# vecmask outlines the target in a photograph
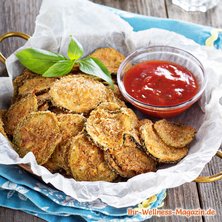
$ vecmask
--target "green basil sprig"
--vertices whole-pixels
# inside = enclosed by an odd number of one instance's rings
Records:
[[[79,42],[71,37],[71,39],[68,48],[68,53],[67,51],[68,58],[60,54],[51,52],[45,50],[33,48],[28,48],[20,51],[16,53],[16,56],[19,60],[21,64],[30,70],[45,77],[56,77],[63,76],[71,72],[74,65],[79,65],[80,70],[84,73],[96,76],[104,80],[113,87],[113,82],[110,73],[104,64],[100,60],[95,58],[89,57],[82,58],[84,53],[83,48]]]

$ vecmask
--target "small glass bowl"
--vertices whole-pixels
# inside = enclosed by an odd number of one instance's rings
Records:
[[[178,48],[167,46],[153,46],[137,50],[128,56],[122,63],[119,68],[117,75],[117,79],[120,90],[125,99],[141,111],[146,114],[157,117],[164,118],[172,117],[180,114],[186,110],[200,98],[206,87],[207,81],[204,68],[200,61],[190,53]],[[144,103],[136,99],[127,93],[123,81],[125,73],[133,66],[139,63],[151,60],[159,60],[172,62],[182,66],[188,69],[193,74],[197,81],[199,88],[198,92],[190,99],[182,103],[176,105],[170,106],[159,106],[153,105],[146,103]]]

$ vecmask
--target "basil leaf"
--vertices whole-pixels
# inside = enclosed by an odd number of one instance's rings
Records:
[[[94,60],[94,61],[102,70],[105,74],[111,78],[111,75],[107,68],[104,64],[103,62],[102,64],[102,61],[96,58],[90,57],[90,58]]]
[[[31,48],[27,48],[16,53],[16,56],[19,60],[21,64],[33,72],[37,73],[38,74],[42,74],[46,72],[50,67],[56,63],[61,60],[67,60],[65,57],[59,54],[55,53],[40,49]]]
[[[68,74],[72,70],[74,63],[74,61],[68,60],[63,60],[59,61],[50,67],[43,75],[43,77],[57,77],[62,76]]]
[[[80,70],[85,73],[96,76],[104,80],[109,83],[112,87],[114,87],[112,79],[110,75],[110,74],[107,73],[105,66],[104,67],[102,66],[100,67],[101,63],[100,65],[101,62],[97,63],[99,61],[95,62],[93,58],[87,57],[79,61],[78,62],[80,66]]]
[[[72,37],[68,47],[68,57],[72,60],[76,60],[82,57],[84,52],[82,47],[80,43],[76,40],[75,41]]]

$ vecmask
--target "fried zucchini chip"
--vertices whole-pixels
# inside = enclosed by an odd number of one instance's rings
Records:
[[[106,66],[110,73],[116,74],[120,65],[123,61],[125,58],[125,56],[115,49],[113,48],[100,48],[96,50],[91,54],[90,53],[90,57],[96,58],[103,62],[104,65]]]
[[[58,120],[60,124],[60,128],[62,135],[62,140],[65,141],[71,138],[72,137],[76,136],[77,134],[83,130],[84,125],[86,121],[86,119],[84,116],[77,114],[61,114],[57,115]]]
[[[115,96],[119,99],[123,101],[125,100],[118,86],[119,85],[114,84],[114,87],[113,92]],[[111,87],[109,86],[108,86],[109,88]]]
[[[120,176],[129,178],[142,173],[152,172],[156,171],[156,162],[146,154],[146,153],[139,149],[137,144],[132,140],[131,136],[127,135],[125,137],[124,145],[117,147],[114,149],[109,150],[105,152],[105,158],[111,168],[112,167]]]
[[[104,158],[104,152],[98,147],[94,144],[83,134],[80,134],[73,138],[69,155],[69,164],[73,177],[78,181],[107,181],[111,182],[117,178],[117,174],[112,170],[109,167],[106,162]]]
[[[128,108],[122,107],[115,103],[110,103],[106,102],[108,103],[103,103],[99,105],[97,109],[92,111],[86,123],[86,129],[87,133],[94,143],[101,147],[102,149],[106,150],[110,148],[114,148],[122,145],[124,140],[124,135],[127,134],[131,135],[139,143],[138,135],[136,129],[138,122],[138,120],[135,114],[132,110]]]
[[[61,142],[56,148],[51,157],[47,162],[49,165],[54,165],[55,170],[56,169],[60,169],[58,171],[64,170],[68,176],[72,175],[70,168],[68,164],[68,158],[70,147],[70,140],[62,141]]]
[[[49,78],[41,77],[37,77],[35,78],[29,79],[25,81],[23,85],[18,89],[18,95],[22,97],[26,95],[31,93],[38,94],[42,92],[44,92],[50,89],[51,85],[55,82],[56,78]]]
[[[158,121],[154,124],[154,128],[159,136],[163,141],[166,144],[173,147],[177,148],[181,148],[191,143],[195,136],[196,130],[190,126],[187,126],[175,123],[170,122],[164,119]]]
[[[116,103],[120,106],[123,107],[127,107],[124,101],[123,101],[119,98],[116,96],[115,91],[111,89],[108,87],[107,89],[108,91],[106,101],[109,102]]]
[[[14,96],[16,97],[18,93],[18,88],[22,86],[26,80],[34,78],[38,76],[38,75],[31,72],[30,70],[26,69],[25,69],[22,74],[18,76],[13,80],[14,92]]]
[[[50,96],[51,96],[53,105],[72,111],[76,113],[87,113],[98,106],[102,102],[106,101],[107,94],[108,92],[106,87],[100,82],[91,77],[84,75],[75,75],[71,76],[64,77],[54,83],[51,88],[49,92]]]
[[[188,152],[188,148],[184,147],[179,149],[177,148],[171,147],[165,144],[154,131],[153,124],[150,120],[140,127],[141,138],[143,142],[145,150],[147,151],[147,153],[157,160],[162,163],[175,163],[177,162],[186,156]]]
[[[104,158],[110,168],[114,170],[116,173],[122,177],[129,178],[134,176],[134,172],[132,171],[128,171],[126,172],[122,169],[121,168],[115,161],[111,154],[107,151],[104,151]]]
[[[34,112],[29,115],[19,123],[15,130],[13,137],[13,142],[17,147],[17,151],[19,155],[23,157],[29,152],[33,152],[39,165],[42,165],[46,163],[51,156],[54,151],[56,147],[61,141],[61,133],[59,128],[59,124],[55,114],[48,111],[46,112]]]
[[[31,94],[25,97],[12,105],[11,106],[7,112],[6,112],[4,120],[5,120],[5,126],[7,134],[12,135],[15,129],[19,122],[23,120],[26,116],[32,112],[33,112],[37,111],[38,107],[37,103],[37,99],[35,95]]]
[[[58,122],[59,120],[59,125],[61,133],[62,139],[61,143],[57,146],[54,152],[49,160],[49,165],[54,165],[55,169],[61,169],[65,170],[67,175],[71,175],[71,172],[68,163],[68,155],[70,147],[69,140],[83,130],[84,124],[86,120],[82,115],[74,114],[61,114],[57,116]]]
[[[141,119],[140,121],[139,119],[138,125],[138,129],[143,125],[147,123],[151,123],[151,120],[147,119]]]
[[[3,118],[6,112],[5,110],[1,110],[0,108],[0,132],[3,136],[7,137],[7,136],[4,129],[4,123]]]

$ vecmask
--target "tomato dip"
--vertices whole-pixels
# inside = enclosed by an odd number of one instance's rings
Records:
[[[148,105],[158,106],[162,107],[167,106],[172,106],[180,104],[190,100],[197,94],[199,88],[197,81],[192,73],[186,68],[173,62],[156,60],[147,61],[137,64],[133,66],[125,73],[123,81],[127,93],[135,99]]]

